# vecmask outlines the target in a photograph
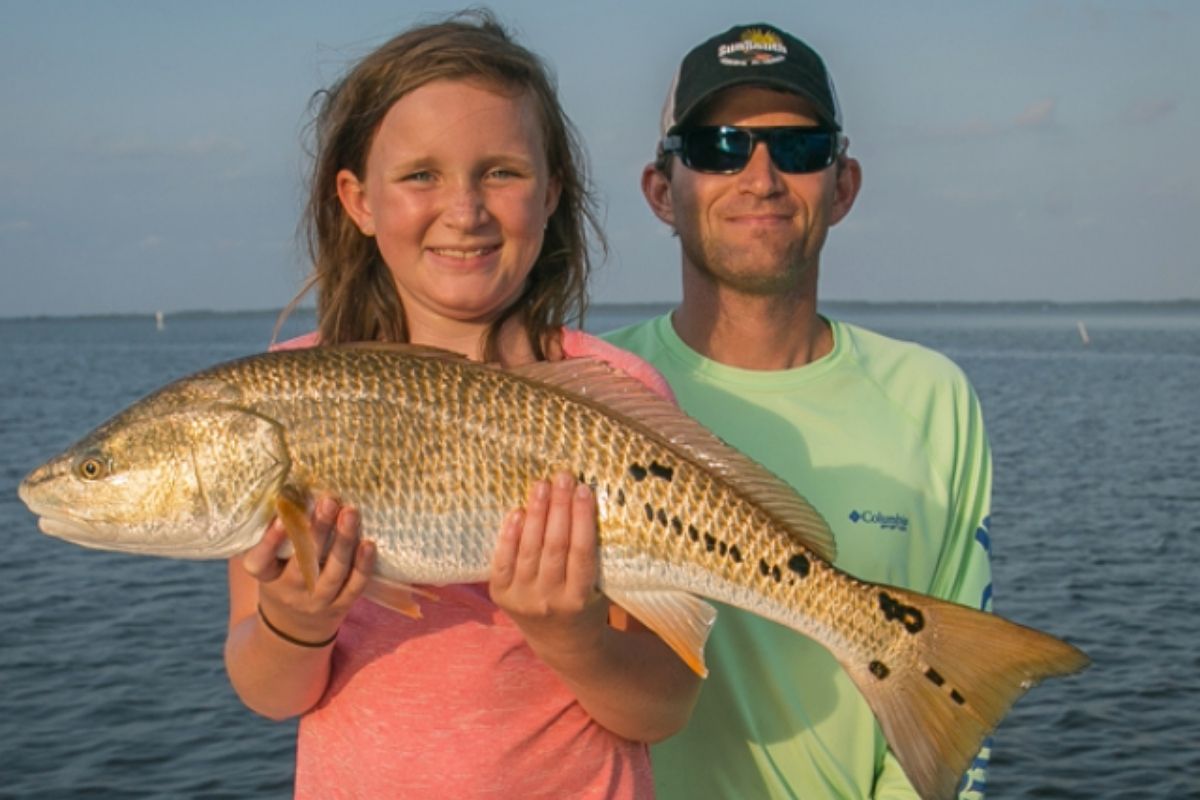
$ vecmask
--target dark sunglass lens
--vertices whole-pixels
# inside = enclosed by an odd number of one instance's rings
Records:
[[[731,128],[714,128],[696,128],[685,135],[684,161],[687,166],[700,171],[725,173],[740,171],[748,161],[752,143],[751,137],[747,132]]]
[[[681,142],[677,149],[687,167],[701,172],[730,174],[739,172],[746,167],[759,140],[765,141],[775,167],[785,173],[796,174],[816,172],[824,169],[834,162],[837,133],[812,128],[740,128],[729,126],[712,126],[692,129],[681,134]]]
[[[834,132],[807,130],[785,129],[769,133],[768,142],[772,158],[778,168],[784,172],[795,174],[817,172],[827,167],[832,163],[835,138]]]

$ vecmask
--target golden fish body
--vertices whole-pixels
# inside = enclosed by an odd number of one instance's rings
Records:
[[[1064,642],[997,617],[907,591],[863,582],[833,568],[833,539],[821,516],[789,487],[638,384],[591,360],[544,363],[507,371],[407,346],[351,346],[265,354],[214,367],[169,385],[124,411],[25,479],[19,492],[46,532],[89,546],[190,558],[227,558],[256,544],[271,516],[302,519],[299,508],[323,491],[360,510],[363,536],[376,543],[379,587],[485,581],[501,520],[522,503],[530,483],[565,468],[592,487],[598,500],[601,590],[655,632],[703,675],[703,644],[715,613],[698,595],[754,612],[810,636],[831,650],[864,693],[907,774],[924,797],[949,797],[980,743],[1020,694],[1043,677],[1074,672],[1087,664],[1086,656]],[[317,562],[294,523],[292,540],[311,570]]]

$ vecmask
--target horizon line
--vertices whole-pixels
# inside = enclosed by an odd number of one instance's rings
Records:
[[[831,298],[817,301],[819,306],[865,307],[956,308],[1003,307],[1007,308],[1048,309],[1139,307],[1181,307],[1200,306],[1200,297],[1190,298],[1129,300],[1073,300],[1069,301],[1044,299],[1010,300],[866,300]],[[165,317],[187,317],[279,314],[284,310],[280,308],[216,309],[181,309],[172,311],[162,310],[64,313],[46,313],[0,316],[0,322],[75,319],[153,318],[160,313]],[[604,309],[668,308],[678,305],[679,299],[646,301],[606,301],[590,303],[587,310]],[[297,306],[293,311],[307,313],[316,311],[314,305]]]

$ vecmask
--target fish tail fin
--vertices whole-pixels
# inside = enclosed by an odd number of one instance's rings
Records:
[[[929,800],[953,797],[962,777],[986,737],[1023,693],[1045,678],[1079,672],[1091,662],[1082,651],[1056,637],[971,608],[890,587],[882,587],[880,596],[898,604],[900,618],[917,644],[915,658],[907,654],[888,664],[885,656],[867,663],[843,664],[879,720],[890,747],[920,796]]]

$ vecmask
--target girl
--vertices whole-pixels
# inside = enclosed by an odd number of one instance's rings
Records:
[[[328,555],[314,592],[306,591],[296,563],[275,557],[285,534],[273,523],[261,544],[229,564],[231,607],[225,660],[232,684],[249,708],[277,720],[300,714],[296,777],[297,797],[651,797],[648,746],[683,727],[698,691],[698,679],[658,638],[629,620],[597,593],[595,499],[566,473],[531,486],[526,510],[511,513],[500,532],[489,585],[440,588],[417,621],[360,599],[373,565],[374,548],[358,536],[358,515],[323,497],[313,511],[313,527]],[[661,377],[637,358],[562,325],[583,312],[588,264],[585,233],[593,219],[574,139],[543,65],[484,13],[408,30],[367,56],[324,96],[315,125],[317,148],[307,220],[320,329],[283,347],[362,341],[395,341],[429,345],[508,365],[581,356],[602,357],[669,396]]]

